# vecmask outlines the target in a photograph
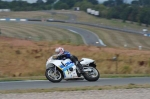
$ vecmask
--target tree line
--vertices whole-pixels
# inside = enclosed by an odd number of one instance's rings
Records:
[[[88,7],[89,8],[99,11],[99,16],[97,17],[104,17],[102,18],[113,19],[111,18],[118,19],[122,19],[123,22],[125,22],[128,20],[132,22],[138,22],[140,26],[143,23],[147,25],[145,26],[149,26],[150,24],[150,0],[133,0],[130,4],[125,2],[128,0],[110,0],[106,1],[101,4],[99,4],[97,0],[46,0],[46,2],[43,2],[43,0],[38,0],[34,3],[29,3],[26,1],[18,0],[14,0],[11,2],[4,1],[0,0],[0,9],[10,9],[13,11],[32,11],[39,10],[62,9],[71,9],[75,7],[80,7],[80,10],[86,11]],[[57,1],[59,2],[56,2]]]

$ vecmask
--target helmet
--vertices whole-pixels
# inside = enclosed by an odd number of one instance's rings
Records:
[[[55,49],[55,53],[59,56],[63,54],[64,53],[64,49],[65,48],[59,47]]]

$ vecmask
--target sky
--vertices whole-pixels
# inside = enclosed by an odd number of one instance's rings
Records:
[[[38,0],[21,0],[23,1],[27,1],[29,3],[34,3]],[[14,1],[12,0],[1,0],[4,1]],[[45,1],[47,0],[42,0]]]
[[[131,3],[132,0],[123,0],[127,3]],[[107,0],[97,0],[101,3],[105,2],[103,1],[109,1]]]
[[[37,1],[38,0],[24,0],[22,1],[27,1],[29,3],[33,3]],[[103,3],[104,1],[108,1],[106,0],[97,0],[101,3]],[[133,0],[125,0],[125,2],[129,3]],[[11,0],[1,0],[4,1],[13,1]],[[42,0],[45,1],[47,0]]]

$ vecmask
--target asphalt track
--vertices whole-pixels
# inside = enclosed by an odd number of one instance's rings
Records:
[[[150,84],[150,77],[136,77],[134,78],[100,78],[98,81],[94,82],[89,82],[85,80],[78,80],[66,81],[64,80],[59,83],[52,83],[47,80],[34,80],[28,81],[30,80],[26,81],[16,81],[4,82],[0,82],[0,90],[7,90],[24,89],[40,89],[57,88],[73,88],[77,87],[92,86],[98,86],[111,85],[115,86],[113,85],[120,85],[137,84]]]

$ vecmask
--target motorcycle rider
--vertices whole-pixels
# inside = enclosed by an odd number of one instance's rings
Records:
[[[64,50],[64,48],[60,47],[59,47],[55,49],[55,53],[57,54],[57,58],[55,58],[59,60],[69,58],[71,61],[75,63],[75,65],[81,70],[78,72],[83,73],[83,68],[79,61],[78,62],[78,58],[75,56],[70,54],[70,52]]]

